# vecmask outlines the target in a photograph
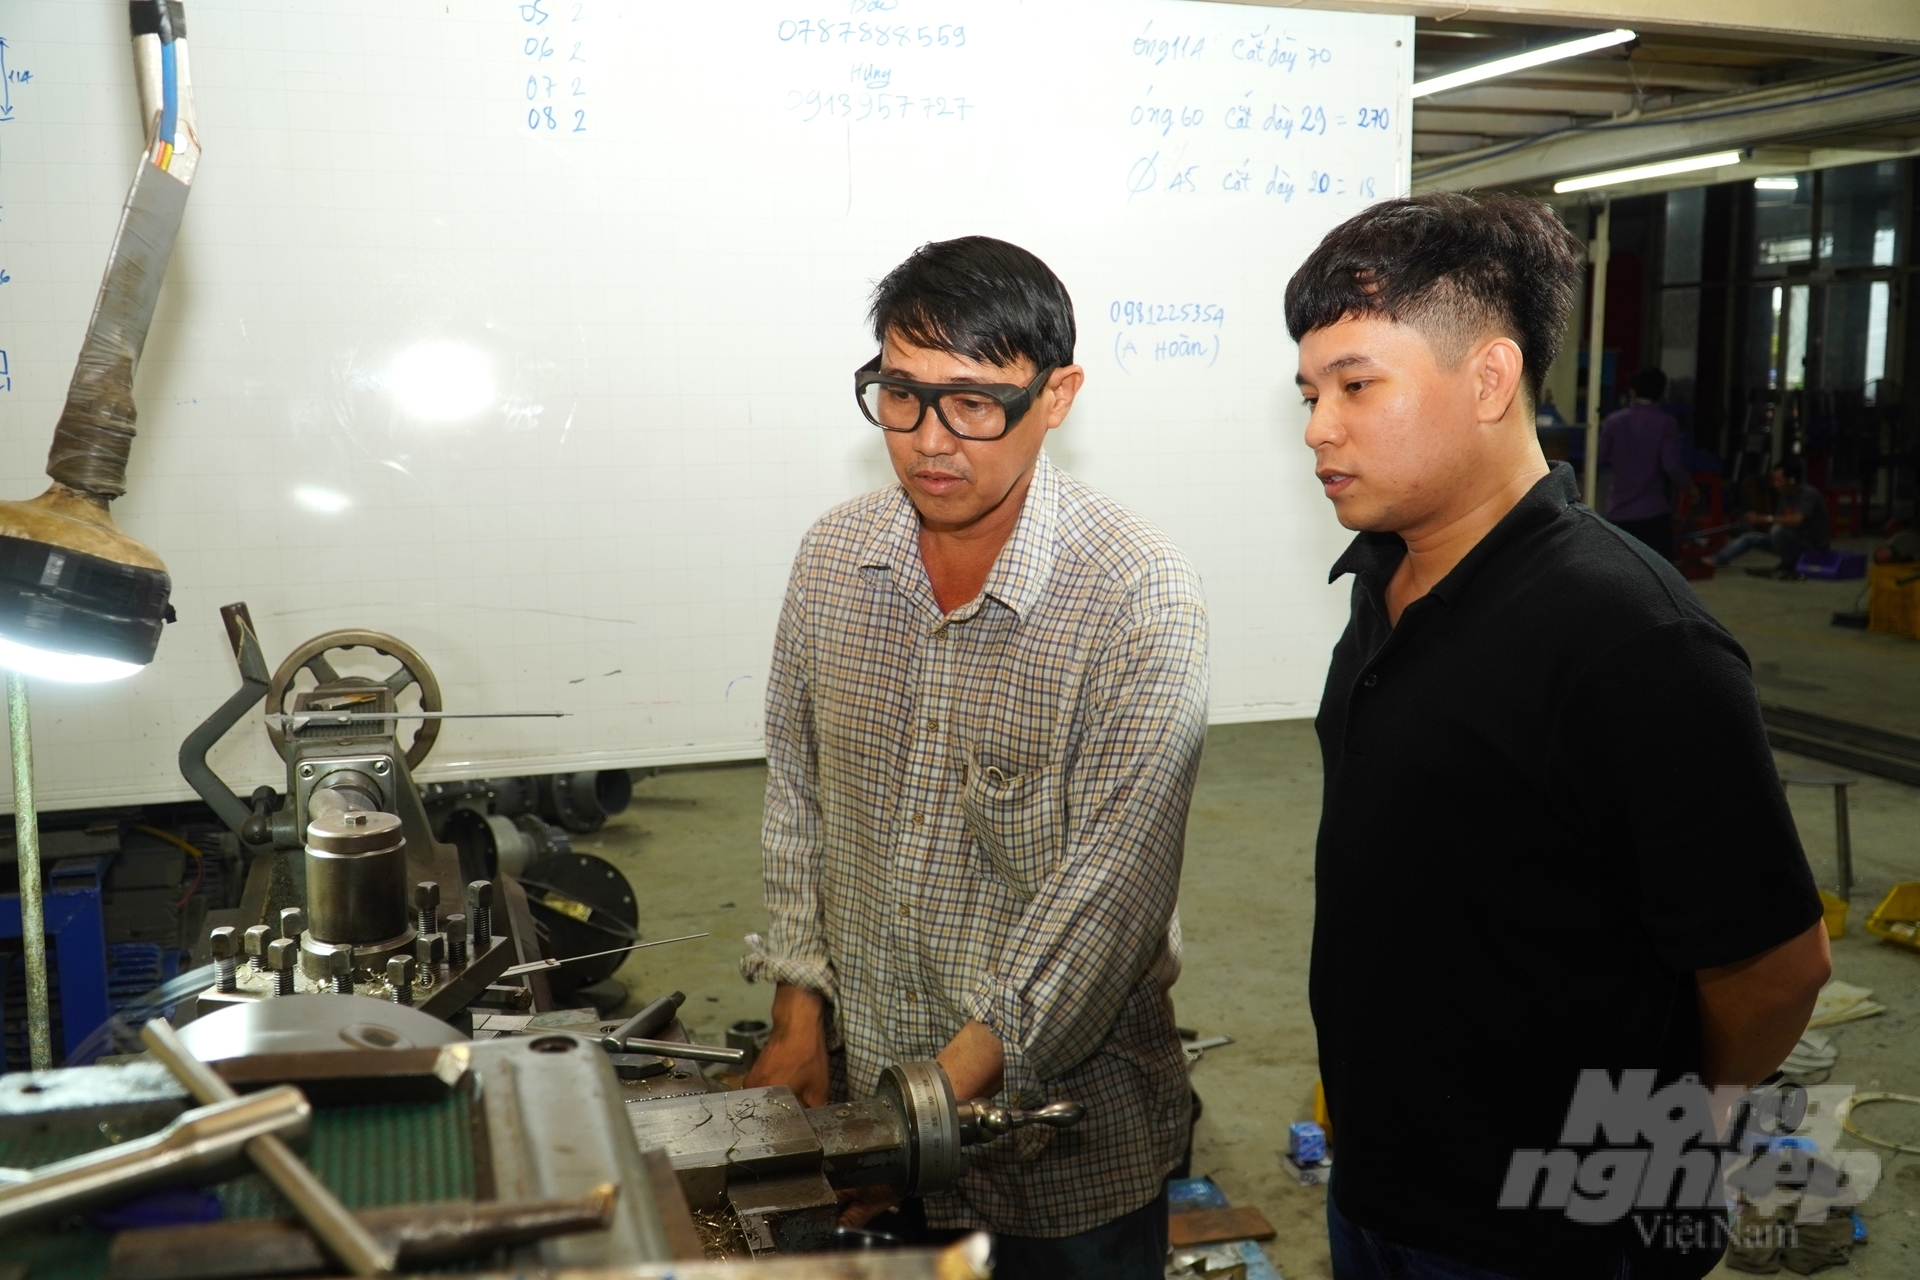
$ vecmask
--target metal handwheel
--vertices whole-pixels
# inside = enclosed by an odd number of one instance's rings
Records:
[[[372,631],[345,629],[323,633],[303,643],[286,657],[272,676],[266,698],[268,711],[288,713],[286,702],[293,692],[292,684],[301,668],[310,672],[320,684],[356,683],[360,678],[343,679],[326,658],[330,652],[367,647],[399,664],[384,680],[364,679],[365,688],[387,687],[397,699],[408,687],[419,686],[422,711],[443,711],[440,686],[430,668],[413,648],[389,634]],[[438,719],[423,719],[405,752],[409,771],[417,769],[430,751],[442,725]],[[269,720],[267,727],[270,740],[284,761],[290,748],[286,731],[279,723]]]

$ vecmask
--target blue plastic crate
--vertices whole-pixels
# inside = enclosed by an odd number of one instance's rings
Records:
[[[1797,571],[1805,577],[1824,580],[1847,580],[1860,579],[1866,577],[1866,558],[1863,553],[1846,551],[1804,551],[1796,565]]]

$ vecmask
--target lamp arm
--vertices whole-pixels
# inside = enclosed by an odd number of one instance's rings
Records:
[[[47,473],[57,484],[87,496],[102,507],[126,491],[126,466],[136,432],[133,384],[200,154],[187,58],[184,11],[171,0],[132,0],[129,5],[136,81],[146,142],[122,214],[89,325],[49,453]]]

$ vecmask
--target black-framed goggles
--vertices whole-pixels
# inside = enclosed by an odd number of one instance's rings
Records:
[[[885,431],[907,433],[917,430],[929,407],[946,430],[962,439],[988,441],[1004,437],[1025,415],[1055,369],[1043,368],[1028,385],[960,383],[924,383],[880,373],[881,357],[877,355],[855,372],[855,394],[865,418]]]

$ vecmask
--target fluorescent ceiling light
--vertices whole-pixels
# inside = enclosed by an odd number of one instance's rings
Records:
[[[1636,39],[1636,31],[1620,28],[1558,44],[1529,50],[1482,64],[1414,83],[1410,95],[1415,99],[1462,86],[1625,43]]]
[[[31,646],[0,636],[0,666],[27,676],[71,683],[98,683],[122,679],[142,669],[140,664],[84,654],[52,651]]]
[[[1725,151],[1601,172],[1561,180],[1555,183],[1553,189],[1557,194],[1597,188],[1624,185],[1641,180],[1738,164],[1744,157],[1740,150]]]
[[[1797,177],[1790,175],[1756,178],[1753,184],[1756,190],[1783,191],[1797,191],[1799,187]]]

